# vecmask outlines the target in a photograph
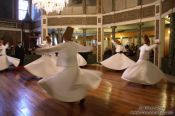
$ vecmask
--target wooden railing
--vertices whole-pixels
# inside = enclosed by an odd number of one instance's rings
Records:
[[[17,22],[7,21],[1,21],[0,19],[0,27],[13,28],[17,28]]]

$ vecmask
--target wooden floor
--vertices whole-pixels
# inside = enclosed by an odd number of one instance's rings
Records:
[[[30,74],[22,68],[0,72],[0,116],[128,116],[132,115],[139,116],[160,116],[159,113],[163,113],[168,116],[175,116],[175,84],[169,83],[164,80],[156,85],[152,86],[146,86],[129,83],[125,81],[120,78],[123,71],[114,71],[106,69],[100,66],[92,65],[90,66],[84,67],[90,69],[100,70],[104,72],[102,83],[98,89],[89,93],[86,99],[85,106],[80,108],[78,103],[72,105],[65,103],[59,101],[49,96],[43,89],[39,87],[37,83],[37,79]]]

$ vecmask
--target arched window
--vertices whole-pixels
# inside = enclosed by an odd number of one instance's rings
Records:
[[[23,20],[25,18],[28,8],[29,4],[28,0],[18,0],[18,18],[19,20]]]

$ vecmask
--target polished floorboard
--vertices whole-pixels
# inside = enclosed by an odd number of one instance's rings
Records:
[[[12,69],[5,71],[0,72],[0,116],[143,116],[175,116],[175,84],[168,82],[164,80],[157,84],[152,86],[148,86],[131,83],[125,81],[121,79],[122,71],[115,71],[107,69],[98,65],[89,65],[83,68],[97,70],[103,71],[103,77],[100,87],[96,90],[90,92],[86,98],[84,106],[80,107],[78,103],[72,103],[70,104],[61,102],[53,98],[46,93],[37,83],[38,79],[30,74],[26,70],[21,67],[16,69]]]

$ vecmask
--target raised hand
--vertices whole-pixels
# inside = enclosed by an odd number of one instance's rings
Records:
[[[160,40],[158,39],[156,39],[155,42],[155,44],[160,44]]]
[[[111,42],[114,43],[115,42],[112,38]]]

